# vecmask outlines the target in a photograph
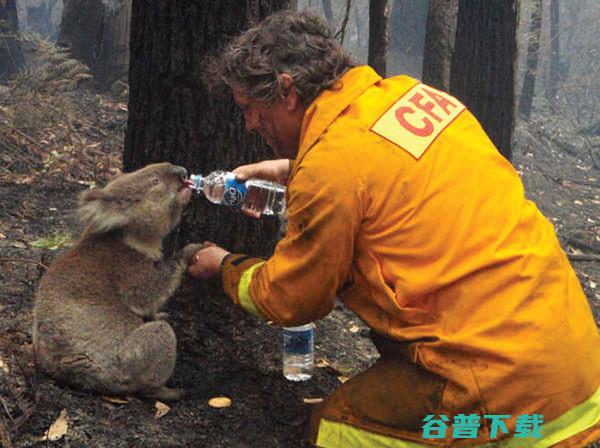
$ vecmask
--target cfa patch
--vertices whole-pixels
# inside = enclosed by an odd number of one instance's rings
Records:
[[[437,137],[465,108],[457,99],[444,92],[438,90],[424,84],[418,83],[407,92],[382,115],[370,129],[386,139],[399,146],[417,159],[421,157]]]

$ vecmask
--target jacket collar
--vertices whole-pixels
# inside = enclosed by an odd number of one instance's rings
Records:
[[[310,104],[305,113],[302,121],[299,148],[292,170],[294,174],[298,164],[323,133],[342,112],[349,105],[366,90],[374,84],[382,79],[371,67],[365,65],[353,68],[346,72],[331,88],[324,91]]]

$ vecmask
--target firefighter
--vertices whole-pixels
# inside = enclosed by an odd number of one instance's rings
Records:
[[[247,131],[258,131],[280,158],[237,168],[240,180],[253,176],[287,183],[288,231],[268,260],[233,253],[213,244],[196,253],[188,273],[198,279],[221,275],[224,289],[236,304],[281,326],[296,326],[323,318],[332,310],[336,296],[372,329],[372,338],[381,355],[375,365],[346,382],[314,410],[311,428],[312,444],[324,447],[343,447],[500,446],[579,447],[600,438],[600,339],[587,300],[550,223],[526,197],[519,176],[494,146],[473,115],[455,98],[407,76],[383,79],[368,66],[357,66],[332,36],[325,22],[312,14],[287,11],[274,14],[236,38],[207,69],[208,86],[229,92],[244,113]],[[470,422],[473,431],[463,438],[456,428]]]

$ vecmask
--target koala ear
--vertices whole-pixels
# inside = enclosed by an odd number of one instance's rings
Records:
[[[80,196],[78,213],[81,221],[87,225],[89,230],[93,233],[105,233],[112,230],[124,227],[128,224],[129,218],[113,195],[105,189],[94,189],[83,192]]]

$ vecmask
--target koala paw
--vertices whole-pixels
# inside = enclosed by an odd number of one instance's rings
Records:
[[[179,253],[179,257],[180,262],[187,266],[192,256],[207,245],[203,244],[191,243],[186,245]]]
[[[147,391],[139,395],[148,398],[153,398],[158,399],[164,401],[177,401],[185,396],[185,390],[183,389],[169,388],[165,386],[160,388],[152,391]]]

